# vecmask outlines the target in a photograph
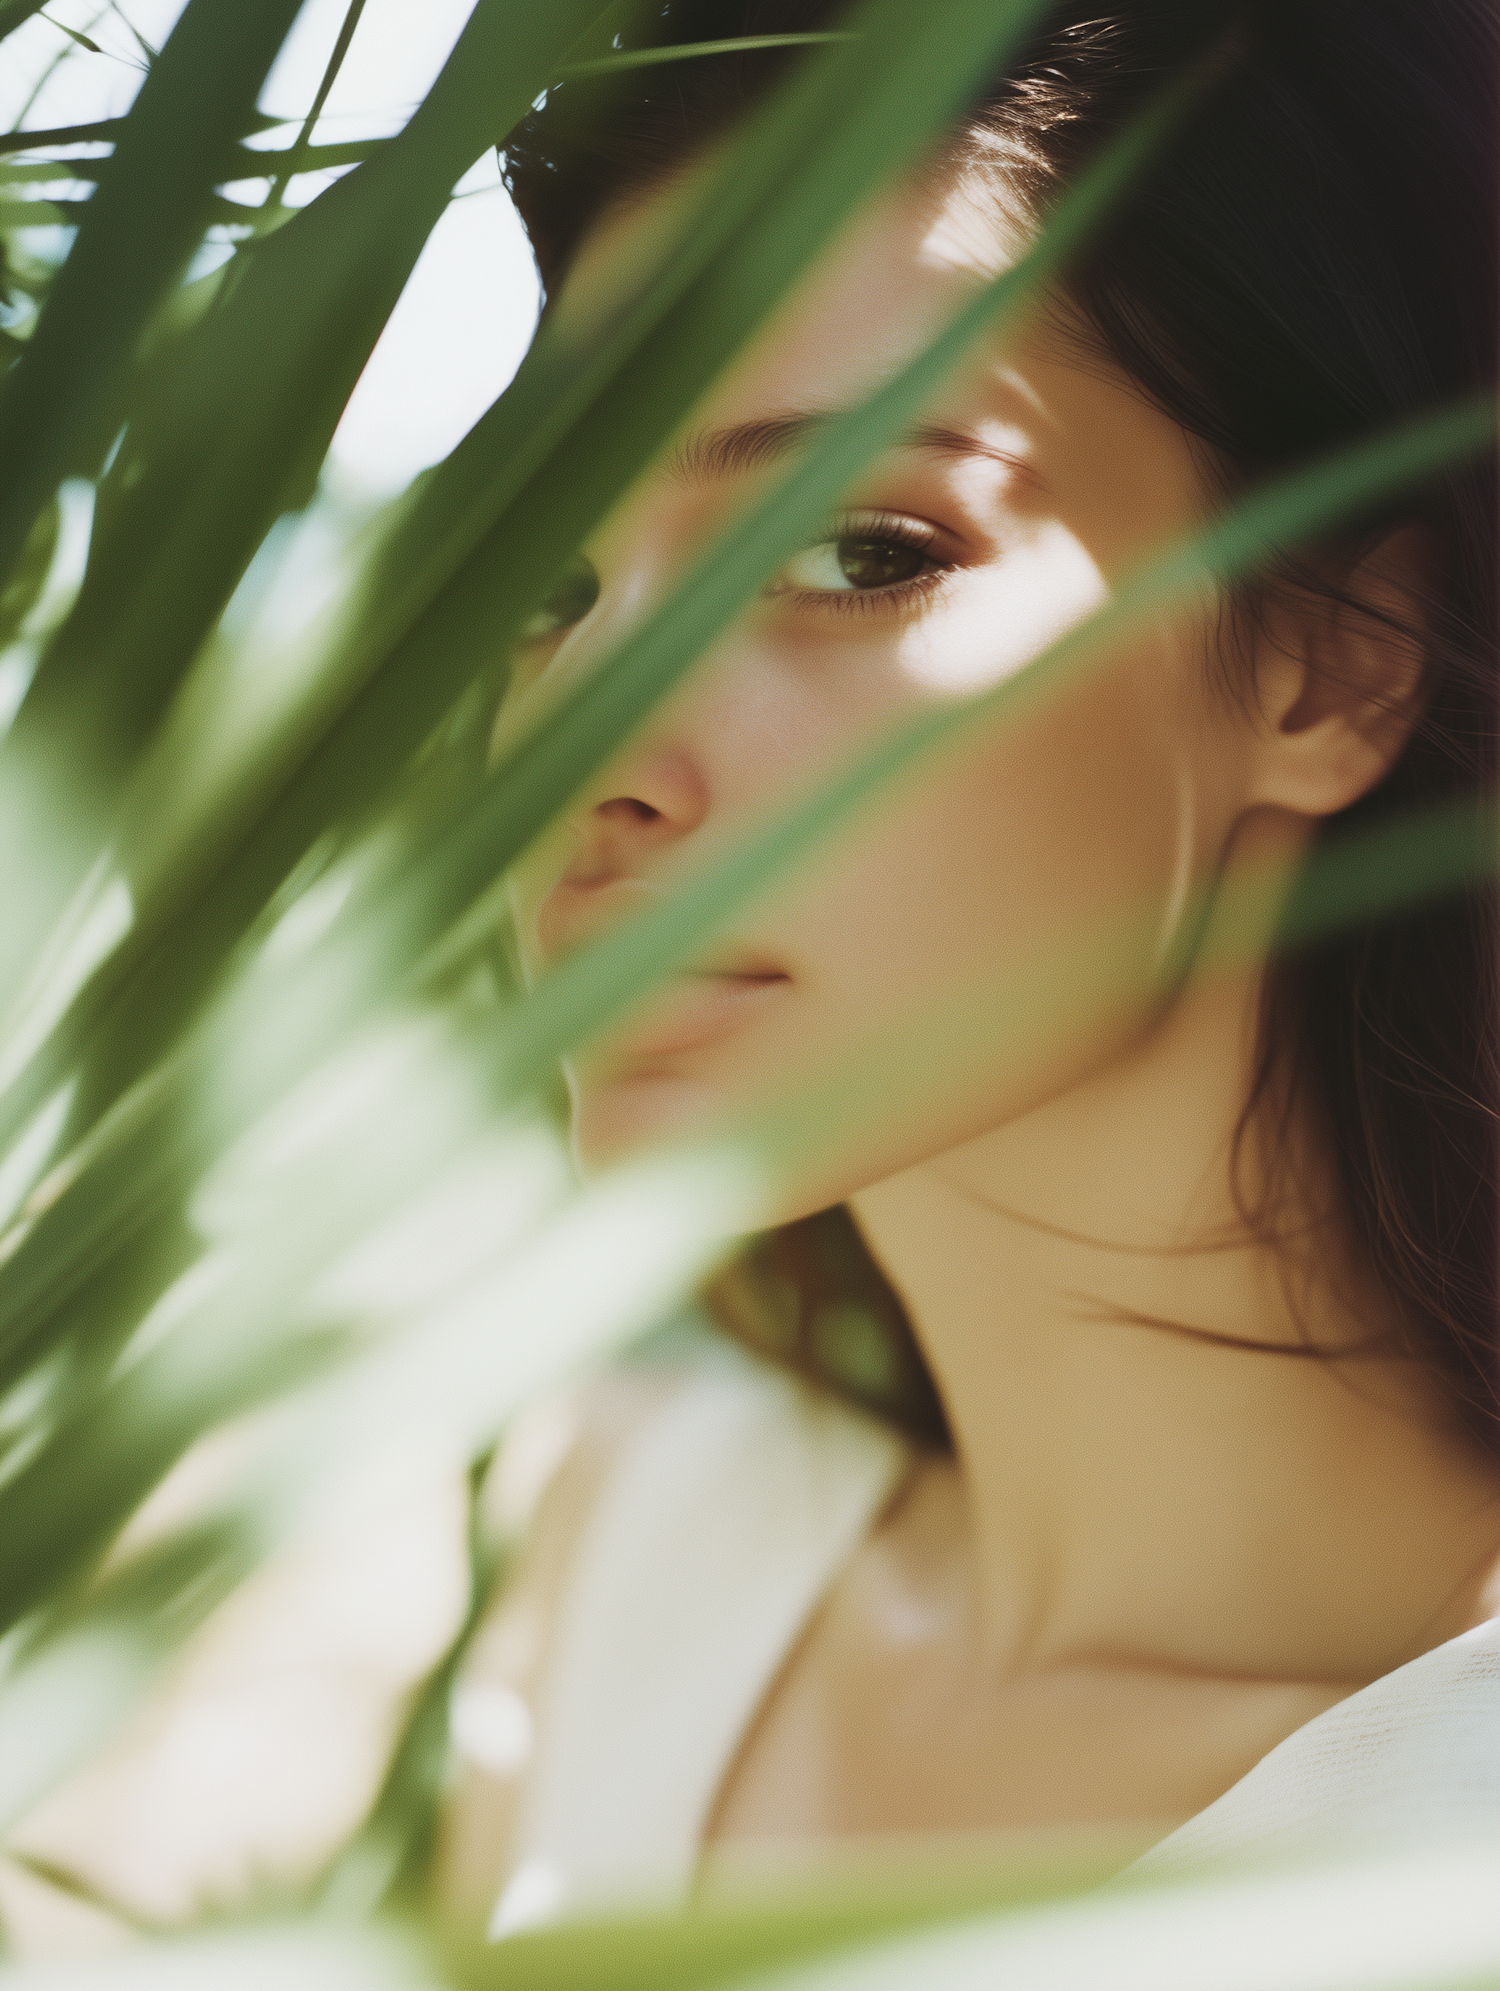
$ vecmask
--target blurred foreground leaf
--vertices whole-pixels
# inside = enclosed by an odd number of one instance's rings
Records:
[[[800,463],[595,675],[484,776],[486,718],[514,631],[567,561],[857,204],[912,163],[1028,28],[1041,0],[930,0],[915,39],[904,0],[865,0],[663,212],[659,239],[616,260],[593,296],[554,310],[511,389],[395,513],[356,590],[316,629],[256,656],[259,701],[223,709],[246,653],[222,614],[281,520],[309,505],[339,411],[455,182],[545,88],[609,87],[609,72],[702,50],[624,47],[633,13],[583,0],[480,0],[431,93],[398,137],[360,148],[310,145],[316,104],[286,153],[247,152],[257,90],[295,8],[192,0],[128,117],[16,144],[114,138],[77,233],[0,396],[10,479],[0,500],[2,670],[22,701],[0,751],[0,856],[11,887],[0,957],[0,1523],[0,1808],[16,1814],[110,1732],[170,1649],[259,1555],[376,1463],[398,1476],[437,1456],[460,1473],[530,1395],[644,1328],[763,1212],[764,1182],[748,1148],[674,1155],[580,1192],[530,1102],[562,1052],[660,979],[918,759],[1077,680],[1120,632],[1490,441],[1489,404],[1444,412],[1251,496],[1003,687],[896,736],[653,915],[573,960],[519,1004],[496,965],[495,892],[504,867],[674,685],[977,336],[994,330],[1094,227],[1203,76],[1191,76],[1063,199],[1039,245],[878,395],[813,437]],[[1481,1847],[1352,1867],[1041,1901],[1098,1875],[1004,1877],[570,1928],[437,1962],[408,1933],[320,1924],[165,1947],[77,1982],[183,1984],[707,1985],[795,1964],[797,1984],[1268,1986],[1500,1983],[1493,1930],[1472,1916]],[[1486,802],[1329,849],[1291,902],[1287,942],[1488,875],[1494,822]],[[131,1561],[109,1560],[124,1521],[198,1439],[260,1409],[243,1469],[184,1530]],[[210,278],[181,284],[228,173],[273,183],[262,226]],[[858,1060],[796,1103],[831,1124],[872,1090]],[[1034,999],[1115,933],[1062,937],[1057,957],[1025,963]],[[356,162],[306,210],[278,210],[291,171]],[[754,1153],[811,1141],[795,1112],[771,1101]],[[964,1925],[849,1958],[848,1945],[963,1915]],[[67,564],[94,507],[83,586]],[[0,36],[37,9],[0,0]],[[441,1218],[476,1210],[461,1241]],[[930,1054],[914,1027],[905,1072]]]

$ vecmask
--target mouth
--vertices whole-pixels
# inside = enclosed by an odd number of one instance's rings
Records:
[[[621,1029],[609,1032],[611,1052],[630,1060],[703,1048],[726,1037],[754,1019],[792,988],[791,978],[783,971],[757,966],[744,968],[718,966],[685,972],[663,985]]]
[[[794,979],[779,962],[754,949],[729,943],[667,979],[602,1034],[601,1045],[610,1064],[622,1058],[630,1062],[701,1048],[729,1035],[790,992]],[[636,880],[616,880],[602,887],[562,880],[548,893],[538,910],[535,929],[541,961],[554,966],[617,927],[623,920],[647,912],[660,902],[660,890]]]

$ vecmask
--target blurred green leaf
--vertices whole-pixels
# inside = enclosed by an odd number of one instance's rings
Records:
[[[6,38],[29,19],[42,10],[47,0],[0,0],[0,40]]]
[[[89,37],[81,32],[67,26],[44,14],[43,18],[52,26],[78,46],[93,54],[103,54],[100,46]]]
[[[0,185],[37,184],[73,179],[92,181],[105,162],[91,159],[63,161],[47,161],[0,165]]]
[[[47,653],[0,754],[0,775],[19,763],[24,774],[0,791],[0,856],[17,865],[43,840],[51,874],[41,916],[57,917],[110,833],[123,785],[186,669],[276,517],[305,503],[348,395],[453,185],[481,151],[518,116],[600,11],[598,0],[560,0],[543,12],[506,0],[480,0],[429,94],[400,134],[223,275],[212,308],[191,325],[162,365],[147,368],[112,468],[102,481],[95,541],[78,605]],[[101,272],[74,260],[103,229],[110,256],[134,255],[136,241],[113,221],[122,202],[133,213],[149,196],[130,173],[127,130],[64,271],[79,312],[118,331]],[[201,171],[216,169],[243,107],[207,95],[215,116],[198,130]],[[41,933],[18,916],[0,942],[0,998],[10,994]],[[191,7],[130,116],[146,117],[158,80],[176,76],[198,49],[176,58]],[[28,420],[58,442],[46,408],[27,400]],[[104,358],[80,349],[72,363],[99,375]],[[192,205],[194,241],[206,215],[202,197]]]
[[[37,150],[60,148],[77,144],[112,141],[118,138],[126,122],[125,117],[114,117],[66,126],[32,130],[16,130],[0,135],[0,155]],[[275,129],[287,121],[252,110],[243,117],[233,137]],[[91,168],[104,162],[85,159],[68,163]]]
[[[572,63],[564,72],[564,79],[608,75],[675,61],[705,58],[728,53],[784,47],[821,45],[854,38],[852,33],[821,32],[772,34],[627,51],[589,61]]]
[[[621,9],[481,0],[431,95],[395,140],[311,147],[315,103],[288,150],[261,153],[237,141],[272,124],[251,106],[291,4],[193,0],[128,119],[7,139],[6,152],[117,137],[112,159],[0,167],[0,185],[96,179],[75,245],[0,399],[0,434],[23,446],[0,512],[18,557],[0,604],[0,642],[27,628],[53,564],[57,478],[113,447],[85,587],[0,755],[5,864],[40,888],[0,940],[0,986],[32,986],[33,1007],[12,1015],[0,1156],[8,1197],[0,1243],[0,1390],[11,1388],[0,1468],[0,1615],[18,1628],[0,1684],[0,1724],[26,1733],[0,1774],[12,1811],[107,1731],[169,1648],[269,1541],[326,1456],[438,1430],[453,1450],[484,1445],[525,1392],[650,1318],[754,1200],[746,1178],[699,1156],[646,1187],[621,1181],[567,1203],[501,1174],[486,1220],[514,1226],[470,1286],[356,1351],[318,1282],[401,1214],[557,1056],[674,967],[915,760],[1074,681],[1123,628],[1490,441],[1490,405],[1451,411],[1254,495],[997,692],[902,732],[651,917],[570,962],[514,1011],[449,990],[490,915],[497,873],[691,666],[967,346],[1059,267],[1175,113],[1171,99],[1065,197],[1039,247],[869,404],[830,424],[781,486],[505,765],[480,781],[484,703],[517,622],[856,204],[911,163],[1034,19],[1042,0],[930,0],[917,38],[899,0],[871,0],[707,168],[662,252],[627,271],[592,325],[554,313],[512,389],[404,506],[342,634],[233,752],[180,694],[214,685],[205,639],[275,520],[307,500],[343,401],[455,180],[543,89],[708,52],[702,45],[610,50]],[[1044,1927],[1036,1902],[1098,1876],[953,1876],[922,1888],[560,1930],[447,1961],[455,1984],[717,1984],[1006,1900],[1022,1912],[830,1967],[829,1983],[1122,1982],[1211,1991],[1219,1951],[1190,1944],[1194,1894],[1141,1892],[1146,1910],[1071,1903]],[[1287,945],[1494,874],[1495,823],[1488,799],[1329,846],[1307,870],[1282,925]],[[126,1516],[205,1430],[276,1400],[293,1435],[241,1504],[114,1573],[99,1561]],[[178,279],[208,220],[250,213],[214,192],[228,179],[270,180],[269,215],[291,173],[354,163],[342,182],[189,290]],[[1258,1897],[1212,1897],[1250,1931],[1312,1929],[1309,1988],[1332,1966],[1316,1918],[1298,1923],[1271,1881]],[[432,1982],[396,1939],[323,1958],[358,1981]],[[417,1784],[399,1765],[366,1844],[398,1864]],[[273,1156],[238,1228],[204,1214],[256,1141]],[[402,1077],[366,1054],[395,1017],[433,1040]],[[439,1680],[413,1751],[430,1753],[443,1707]],[[140,252],[120,316],[108,280]],[[1390,1984],[1414,1982],[1398,1944],[1383,1960]],[[38,9],[0,0],[0,36]],[[65,203],[25,203],[23,219],[68,218]],[[1450,1950],[1428,1951],[1434,1982],[1453,1983]],[[320,99],[359,15],[353,0]],[[172,1963],[200,1983],[209,1951]],[[1039,987],[1069,962],[1026,963]]]
[[[109,155],[6,164],[0,157],[0,185],[44,184],[66,180],[93,183],[107,175],[111,163]],[[293,148],[252,149],[236,143],[225,151],[217,178],[226,182],[273,176],[285,172],[284,162],[293,157]],[[382,138],[331,144],[312,145],[296,152],[297,172],[316,172],[339,166],[359,164],[391,142]],[[0,143],[0,156],[6,151]]]
[[[1496,405],[1487,395],[1340,452],[1240,502],[1218,523],[1122,586],[1109,603],[1049,647],[1027,668],[978,699],[941,706],[879,746],[848,772],[653,911],[567,959],[514,1014],[511,1025],[519,1085],[698,952],[747,903],[881,788],[975,724],[1022,711],[1097,666],[1108,643],[1145,617],[1200,593],[1205,582],[1231,579],[1254,570],[1281,545],[1297,543],[1375,500],[1493,445]],[[1495,847],[1483,835],[1456,838],[1454,822],[1443,818],[1433,838],[1411,837],[1406,824],[1385,832],[1406,854],[1402,866],[1372,865],[1361,851],[1331,889],[1308,887],[1306,921],[1335,916],[1356,876],[1361,886],[1352,903],[1360,912],[1445,886],[1455,870],[1464,882],[1493,868]],[[793,503],[798,471],[766,501],[759,514],[770,526],[778,502]],[[676,599],[690,597],[691,580]]]
[[[117,0],[111,0],[111,10],[126,28],[148,65],[158,59],[160,50],[147,41],[140,33]]]
[[[295,171],[300,170],[308,151],[312,134],[342,67],[364,10],[365,0],[348,0],[343,20],[315,95],[296,137],[283,160],[277,161],[277,176],[267,196],[267,208],[278,206],[287,181]]]
[[[545,330],[508,392],[423,486],[392,538],[350,635],[329,667],[324,705],[293,713],[250,789],[227,793],[223,816],[153,868],[154,888],[128,940],[88,988],[52,1052],[0,1108],[0,1123],[14,1125],[107,1011],[101,1059],[110,1071],[106,1099],[143,1068],[201,998],[228,952],[281,881],[331,823],[375,804],[419,740],[477,674],[491,676],[508,637],[579,542],[858,200],[901,168],[1021,33],[1041,0],[935,0],[934,32],[897,76],[884,58],[900,0],[867,0],[856,40],[829,48],[728,151],[663,261],[644,274],[596,336]],[[182,518],[183,550],[135,504],[140,525],[112,536],[91,605],[82,601],[68,638],[96,671],[105,657],[127,683],[200,637],[204,618],[188,588],[165,581],[186,564],[196,584],[219,553],[196,545],[223,512],[202,503]],[[394,150],[342,182],[256,253],[250,272],[265,270],[267,306],[282,313],[287,265],[266,263],[317,211],[374,170],[399,171]],[[339,264],[358,234],[343,228],[316,241],[319,265]],[[178,382],[172,406],[199,445],[204,424]],[[287,337],[279,321],[255,324],[256,348],[273,348]],[[179,511],[191,482],[161,473]],[[181,615],[190,625],[177,642],[168,618]],[[238,480],[225,504],[244,501]]]
[[[1163,563],[1021,676],[974,706],[948,708],[884,747],[839,783],[657,913],[571,960],[515,1016],[505,1050],[516,1085],[534,1084],[550,1061],[691,954],[740,905],[880,785],[977,717],[1031,700],[1070,672],[1093,667],[1102,637],[1217,573],[1242,571],[1284,536],[1296,537],[1360,502],[1486,441],[1491,414],[1487,402],[1365,446],[1247,502],[1205,537]],[[836,490],[882,435],[895,431],[982,325],[1051,268],[1071,229],[1082,229],[1125,167],[1126,152],[1113,154],[1075,193],[1071,215],[1035,259],[1008,273],[870,406],[844,418],[758,510],[759,533],[741,527],[661,613],[670,618],[688,604],[688,629],[667,654],[681,669],[704,639],[701,616],[731,615],[747,590],[782,558],[782,533],[794,544],[805,526],[798,505],[815,518],[828,500],[815,475]],[[493,821],[477,809],[458,837],[459,889],[428,871],[402,929],[437,907],[445,914],[485,882],[506,847]],[[0,1275],[0,1289],[20,1298],[15,1282],[57,1290],[58,1261],[43,1275],[35,1265],[37,1251],[76,1257],[98,1233],[99,1219],[85,1215],[93,1189],[80,1202],[43,1221]],[[285,1036],[277,1017],[305,1009],[298,978],[322,975],[315,958],[288,982],[264,1017],[268,1043]],[[650,670],[664,638],[651,627],[626,642],[626,671],[615,659],[616,682],[632,682],[626,672]],[[500,769],[486,788],[484,801],[513,807],[509,772]],[[374,918],[391,915],[391,883],[383,880],[374,896]],[[739,562],[731,589],[714,566],[726,559]],[[1155,127],[1142,125],[1123,145],[1139,149]],[[335,1035],[354,1020],[354,1010],[328,1026]],[[327,945],[339,946],[348,920],[337,923]],[[477,876],[472,869],[476,850],[485,864]]]
[[[764,1899],[696,1902],[689,1911],[620,1913],[512,1935],[502,1941],[446,1953],[448,1980],[470,1991],[571,1991],[703,1991],[781,1967],[838,1955],[854,1946],[992,1911],[1078,1895],[1114,1877],[1122,1860],[1117,1844],[1101,1833],[1097,1844],[1047,1852],[959,1843],[931,1852],[907,1843],[887,1861],[872,1853],[866,1878],[833,1870],[821,1885],[804,1882],[766,1890]]]
[[[64,1594],[30,1624],[0,1676],[0,1729],[8,1738],[0,1758],[0,1829],[6,1829],[109,1738],[174,1649],[253,1568],[266,1544],[245,1516],[229,1515],[198,1522],[143,1550],[87,1591]]]
[[[45,510],[34,523],[11,575],[0,590],[0,650],[18,636],[22,624],[41,596],[56,552],[59,523],[59,509],[54,504]]]
[[[107,439],[112,399],[131,348],[164,290],[177,279],[200,238],[225,133],[241,127],[297,8],[298,0],[265,0],[250,9],[233,0],[190,0],[163,54],[119,129],[111,174],[94,198],[32,338],[0,389],[0,449],[9,473],[0,500],[0,576],[10,570],[34,516],[69,470],[90,460]]]

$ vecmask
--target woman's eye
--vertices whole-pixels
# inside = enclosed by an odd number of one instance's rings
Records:
[[[805,548],[782,566],[772,592],[839,593],[849,594],[897,588],[919,579],[934,566],[928,542],[888,531],[848,532]]]
[[[519,641],[534,642],[553,635],[581,621],[599,599],[600,585],[596,571],[587,560],[579,559],[564,573],[519,632]]]

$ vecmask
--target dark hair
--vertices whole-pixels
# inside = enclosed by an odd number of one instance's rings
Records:
[[[1017,64],[985,91],[947,147],[958,158],[998,153],[1036,206],[1206,39],[1227,36],[1233,54],[1211,93],[1067,280],[1090,334],[1169,416],[1204,443],[1232,489],[1490,382],[1496,355],[1496,25],[1491,0],[1142,0],[1094,14],[1054,5]],[[1281,1075],[1321,1103],[1355,1247],[1396,1304],[1402,1352],[1426,1363],[1483,1442],[1500,1451],[1500,1363],[1497,1359],[1497,1111],[1495,894],[1485,882],[1282,954],[1269,976],[1258,1097]],[[560,85],[507,143],[507,176],[550,288],[609,199],[657,178],[724,132],[795,58],[768,51],[688,59],[629,71],[625,82]],[[1423,719],[1388,778],[1320,831],[1327,843],[1443,799],[1493,788],[1496,751],[1495,467],[1490,459],[1463,465],[1362,519],[1341,545],[1356,554],[1398,521],[1421,520],[1440,537],[1450,564],[1427,644],[1430,683]],[[733,1331],[935,1443],[947,1442],[943,1410],[899,1306],[843,1212],[829,1212],[760,1241],[717,1287],[714,1304]],[[659,0],[625,44],[657,46],[828,27],[846,10],[826,0]],[[1241,598],[1250,611],[1279,585],[1338,593],[1290,554]]]

